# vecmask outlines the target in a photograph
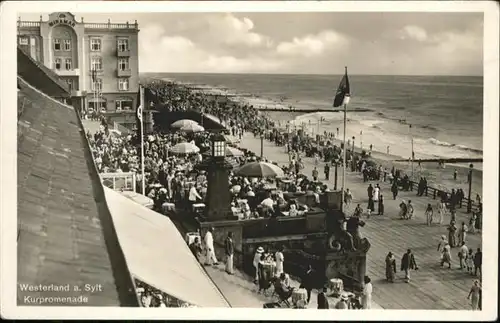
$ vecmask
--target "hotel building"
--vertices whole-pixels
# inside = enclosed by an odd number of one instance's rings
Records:
[[[128,111],[132,112],[135,108],[139,89],[138,60],[138,27],[137,20],[133,23],[111,23],[110,21],[103,23],[86,23],[82,17],[80,22],[76,21],[75,16],[68,12],[50,13],[47,21],[43,21],[41,15],[39,21],[22,21],[20,17],[17,24],[18,36],[18,45],[34,59],[56,72],[70,87],[73,106],[81,111],[92,109],[111,114]]]

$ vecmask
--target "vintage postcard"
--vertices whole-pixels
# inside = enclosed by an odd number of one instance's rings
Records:
[[[194,1],[8,2],[1,4],[1,143],[1,315],[5,318],[89,319],[124,318],[174,319],[389,320],[495,320],[497,311],[498,243],[498,167],[499,9],[494,2],[330,1]]]

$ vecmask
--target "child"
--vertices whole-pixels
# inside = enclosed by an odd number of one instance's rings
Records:
[[[369,207],[366,211],[367,220],[368,219],[369,219],[371,215],[371,211],[372,212],[370,208]]]
[[[470,248],[466,257],[466,262],[467,272],[473,275],[474,263],[474,259],[473,250],[471,249]]]

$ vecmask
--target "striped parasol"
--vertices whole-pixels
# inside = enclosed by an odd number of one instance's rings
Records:
[[[183,142],[185,143],[181,143],[177,144],[170,149],[170,150],[172,153],[181,154],[189,154],[198,153],[200,150],[197,146],[191,143]]]
[[[239,176],[256,177],[284,177],[284,173],[282,169],[274,164],[263,162],[251,162],[244,165],[237,170],[235,174]]]
[[[187,125],[192,124],[199,124],[196,121],[188,119],[181,119],[171,124],[171,128],[174,128],[179,129]]]
[[[226,148],[225,152],[226,156],[231,157],[239,157],[244,156],[244,152],[236,148],[228,146],[226,146]]]
[[[190,123],[185,125],[180,128],[181,131],[192,133],[203,132],[205,131],[205,128],[202,126],[198,124],[194,123]]]

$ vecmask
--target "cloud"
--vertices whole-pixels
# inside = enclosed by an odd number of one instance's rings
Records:
[[[412,25],[407,25],[409,26],[405,26],[401,32],[401,39],[407,39],[407,38],[415,40],[422,42],[427,40],[427,34],[426,30],[418,26]]]
[[[226,14],[221,17],[220,15],[213,16],[209,16],[206,22],[207,25],[205,31],[208,35],[211,42],[222,43],[228,45],[242,45],[250,47],[261,47],[259,46],[267,47],[272,46],[272,42],[270,38],[264,35],[254,32],[254,24],[252,20],[246,17],[238,18],[231,14]]]
[[[261,57],[254,55],[247,55],[243,57],[238,57],[229,52],[224,54],[218,54],[204,47],[203,44],[198,43],[186,37],[177,35],[169,35],[161,25],[157,24],[151,24],[144,27],[141,31],[141,36],[139,37],[140,67],[140,72],[157,72],[161,71],[170,72],[189,72],[220,73],[271,72],[279,70],[282,66],[282,62],[271,57]],[[242,23],[249,24],[248,21]]]
[[[341,34],[331,30],[326,30],[314,35],[310,34],[300,38],[295,36],[291,42],[280,42],[276,48],[276,53],[284,55],[292,55],[305,56],[307,57],[320,55],[335,47],[341,49],[347,47],[349,43],[347,38]]]

